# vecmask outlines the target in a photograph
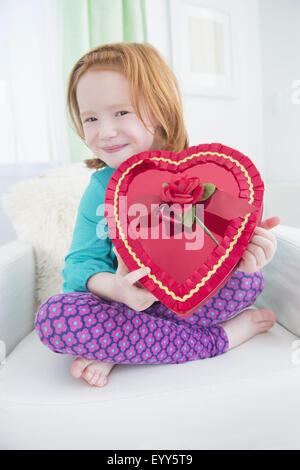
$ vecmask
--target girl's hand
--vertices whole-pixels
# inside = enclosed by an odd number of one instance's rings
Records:
[[[244,253],[238,265],[237,269],[246,273],[253,273],[262,268],[272,260],[277,248],[277,241],[275,235],[267,231],[277,226],[280,222],[280,219],[277,215],[262,222],[260,227],[256,227],[256,228],[247,248]]]
[[[138,311],[142,311],[148,308],[158,299],[137,281],[149,273],[149,268],[146,267],[140,268],[134,271],[130,272],[118,253],[115,247],[112,248],[117,257],[118,263],[118,267],[116,273],[116,287],[119,291],[121,301],[131,308]]]

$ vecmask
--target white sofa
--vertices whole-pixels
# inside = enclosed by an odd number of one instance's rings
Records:
[[[252,449],[300,449],[300,346],[300,291],[299,287],[300,261],[300,230],[283,225],[273,230],[277,237],[278,249],[272,262],[264,269],[265,289],[254,305],[275,310],[278,321],[269,332],[259,335],[225,354],[214,358],[175,365],[118,365],[114,367],[104,388],[91,387],[82,379],[76,380],[70,375],[71,356],[55,354],[42,344],[33,328],[34,313],[42,297],[36,297],[42,292],[45,298],[50,293],[35,284],[42,283],[38,255],[42,252],[40,246],[30,244],[23,233],[20,239],[0,247],[0,338],[6,345],[7,357],[0,369],[0,449],[119,449]],[[15,213],[12,220],[18,230]]]

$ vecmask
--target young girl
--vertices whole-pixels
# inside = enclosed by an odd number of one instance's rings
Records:
[[[256,230],[236,271],[219,292],[187,319],[182,319],[162,304],[137,281],[149,273],[145,266],[130,273],[108,238],[97,238],[97,225],[104,217],[97,214],[97,207],[104,202],[106,186],[112,174],[121,163],[135,154],[150,150],[166,150],[178,152],[190,147],[183,120],[182,103],[178,84],[172,72],[155,48],[146,43],[116,43],[95,48],[80,58],[71,71],[68,88],[68,109],[76,131],[97,158],[86,160],[87,166],[99,170],[94,172],[80,202],[70,251],[65,259],[63,293],[49,298],[40,307],[35,318],[35,327],[42,342],[54,352],[77,356],[71,367],[71,373],[76,378],[83,377],[89,384],[100,387],[106,385],[108,375],[115,364],[174,364],[211,357],[222,354],[257,334],[269,330],[277,319],[273,311],[250,308],[263,289],[262,267],[272,260],[276,247],[276,238],[267,230],[278,224],[278,218],[274,217],[264,222]]]

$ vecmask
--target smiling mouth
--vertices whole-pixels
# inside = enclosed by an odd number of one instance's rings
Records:
[[[107,152],[114,152],[119,150],[127,146],[129,144],[123,144],[123,145],[108,147],[104,147],[103,150]]]

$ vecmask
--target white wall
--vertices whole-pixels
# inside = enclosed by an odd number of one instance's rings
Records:
[[[190,0],[195,4],[212,7],[230,12],[232,25],[234,75],[236,87],[236,99],[231,99],[197,95],[193,96],[183,94],[185,120],[191,145],[209,142],[220,142],[237,149],[251,158],[259,169],[265,184],[264,218],[274,215],[279,215],[283,224],[300,227],[300,206],[298,202],[300,195],[300,104],[293,104],[291,100],[293,82],[300,79],[300,63],[298,59],[300,48],[300,0]],[[172,54],[176,54],[176,50],[172,50],[170,17],[168,8],[169,0],[146,0],[148,19],[148,40],[158,48],[172,67]]]
[[[298,103],[293,102],[293,84],[296,80],[300,80],[300,63],[299,59],[300,47],[300,0],[259,0],[259,12],[262,52],[263,117],[264,141],[264,150],[266,165],[266,177],[270,212],[280,215],[283,223],[300,227],[300,162],[300,95],[298,91]]]
[[[232,31],[234,77],[236,94],[234,98],[193,95],[183,95],[185,121],[190,139],[190,145],[198,145],[202,143],[219,142],[237,149],[251,158],[259,168],[263,178],[265,178],[265,164],[263,148],[263,136],[262,121],[263,117],[262,104],[262,87],[259,25],[257,0],[205,0],[197,1],[192,2],[204,6],[208,6],[223,10],[229,11],[231,17]],[[168,0],[146,0],[148,19],[148,41],[158,48],[172,67],[172,53],[176,55],[176,50],[172,51],[170,15],[168,9]]]

